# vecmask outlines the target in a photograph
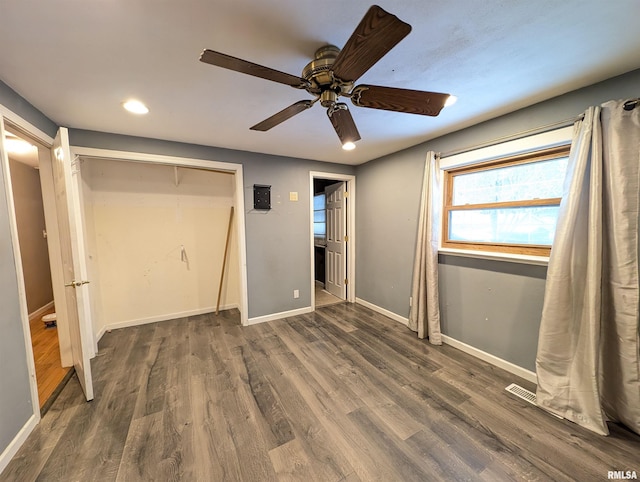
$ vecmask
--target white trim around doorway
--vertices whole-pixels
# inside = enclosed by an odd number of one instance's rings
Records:
[[[314,311],[316,305],[315,294],[315,281],[313,220],[314,210],[313,199],[314,201],[314,178],[341,181],[346,182],[346,189],[348,193],[347,212],[347,233],[349,237],[347,244],[347,266],[348,280],[346,301],[353,303],[356,301],[356,256],[355,244],[356,240],[355,229],[356,197],[356,179],[355,175],[351,175],[316,171],[310,171],[310,187],[309,191],[310,195],[310,224],[309,228],[310,238],[310,279],[311,307]]]

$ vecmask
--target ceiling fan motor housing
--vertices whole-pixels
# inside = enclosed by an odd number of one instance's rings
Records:
[[[337,57],[340,52],[339,48],[333,45],[326,45],[315,51],[314,59],[310,63],[306,65],[302,72],[302,77],[312,83],[312,87],[308,89],[310,93],[321,95],[321,103],[325,108],[335,103],[337,96],[348,93],[353,86],[353,82],[343,82],[335,78],[333,74],[332,67]]]

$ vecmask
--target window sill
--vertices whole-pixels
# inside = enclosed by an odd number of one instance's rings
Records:
[[[493,252],[474,250],[469,250],[446,248],[440,248],[437,253],[441,254],[473,258],[485,259],[534,265],[547,266],[549,258],[544,256],[537,256],[517,254]]]

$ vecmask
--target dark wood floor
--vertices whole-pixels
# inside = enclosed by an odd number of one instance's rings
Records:
[[[239,314],[232,311],[118,330],[105,334],[92,367],[96,393],[94,402],[84,403],[75,375],[2,475],[0,480],[23,481],[241,481],[300,480],[304,481],[547,480],[606,480],[608,470],[640,470],[640,437],[612,424],[610,437],[599,436],[552,416],[503,390],[513,380],[531,389],[528,383],[450,347],[432,347],[399,324],[358,305],[340,304],[318,309],[316,313],[243,328],[238,326]]]

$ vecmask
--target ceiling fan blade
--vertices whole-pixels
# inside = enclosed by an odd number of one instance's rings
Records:
[[[304,111],[312,106],[314,102],[310,100],[304,100],[295,103],[270,117],[257,124],[250,128],[251,130],[262,131],[266,131],[276,126],[294,116]]]
[[[433,116],[437,116],[445,105],[446,101],[450,97],[449,94],[396,88],[367,85],[359,85],[352,90],[351,95],[352,103],[357,106],[392,111]]]
[[[311,84],[305,79],[241,59],[225,54],[207,49],[205,49],[200,56],[200,61],[216,66],[239,72],[261,78],[303,89]]]
[[[346,104],[342,103],[338,103],[331,107],[327,110],[327,114],[331,121],[335,130],[343,145],[347,142],[355,142],[361,139],[360,135],[349,110],[348,109]]]
[[[374,4],[367,12],[337,57],[332,68],[335,77],[346,82],[351,82],[356,80],[361,76],[405,37],[411,32],[411,26]]]

